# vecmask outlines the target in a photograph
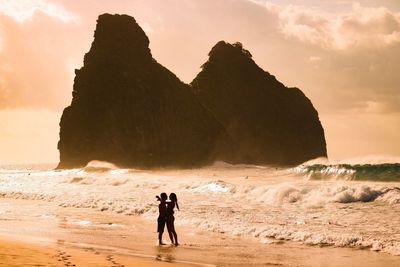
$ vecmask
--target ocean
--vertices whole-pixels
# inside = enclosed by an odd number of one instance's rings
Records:
[[[322,161],[314,161],[291,168],[283,168],[249,165],[234,165],[218,162],[211,166],[198,169],[178,170],[167,169],[153,170],[121,169],[107,163],[93,162],[84,168],[65,170],[54,170],[55,165],[15,166],[3,166],[0,170],[0,197],[5,198],[39,200],[44,200],[59,207],[90,208],[99,211],[108,211],[129,216],[140,216],[146,220],[155,221],[158,212],[156,196],[162,192],[177,193],[180,210],[175,213],[177,226],[184,225],[228,235],[252,238],[266,244],[289,240],[311,245],[363,248],[400,256],[400,163],[392,162],[367,163],[341,162],[332,164]],[[15,212],[0,205],[0,215]]]

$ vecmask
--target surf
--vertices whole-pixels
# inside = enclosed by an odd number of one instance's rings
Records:
[[[310,179],[313,180],[327,180],[334,179],[343,180],[366,181],[396,182],[400,181],[400,163],[384,163],[380,164],[347,164],[327,165],[321,164],[303,165],[293,169],[295,170],[293,171],[304,174]]]

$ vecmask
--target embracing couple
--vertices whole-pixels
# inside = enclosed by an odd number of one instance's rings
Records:
[[[172,244],[178,247],[178,240],[174,225],[174,211],[175,205],[179,211],[179,207],[176,194],[172,192],[169,196],[169,201],[166,193],[161,193],[161,195],[156,197],[159,202],[160,200],[159,209],[159,216],[157,222],[158,224],[157,229],[158,233],[159,245],[165,245],[162,241],[162,237],[166,223],[169,236]]]

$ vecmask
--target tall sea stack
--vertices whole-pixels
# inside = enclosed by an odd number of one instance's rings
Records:
[[[214,114],[217,119],[223,124],[234,145],[233,149],[235,153],[226,156],[225,160],[235,163],[295,165],[314,158],[327,156],[326,145],[323,128],[319,120],[317,112],[308,98],[298,88],[288,88],[281,83],[273,76],[263,70],[253,61],[250,53],[242,47],[241,43],[231,44],[221,41],[214,46],[209,54],[209,60],[203,65],[202,70],[191,83],[192,89],[206,108]]]
[[[189,86],[180,81],[176,76],[153,59],[149,47],[149,39],[133,18],[127,15],[116,15],[104,14],[99,16],[91,48],[84,58],[84,67],[75,71],[76,75],[74,82],[72,103],[64,110],[60,124],[60,139],[58,145],[60,156],[59,168],[82,167],[92,160],[108,161],[123,166],[147,168],[158,167],[193,167],[210,163],[215,159],[219,144],[225,133],[222,126],[209,111],[202,106],[191,90]]]

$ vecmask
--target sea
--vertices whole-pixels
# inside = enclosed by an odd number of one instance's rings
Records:
[[[281,240],[288,240],[310,245],[361,248],[400,256],[400,162],[396,160],[354,160],[329,162],[325,159],[318,159],[290,168],[249,165],[231,165],[220,161],[205,168],[180,170],[172,169],[142,170],[136,169],[121,169],[109,163],[95,161],[82,168],[63,170],[56,170],[54,164],[5,166],[0,166],[0,198],[5,199],[19,199],[47,201],[59,207],[88,208],[101,212],[106,211],[129,216],[140,216],[146,220],[155,221],[158,212],[156,196],[163,192],[177,194],[180,210],[175,212],[176,226],[183,225],[193,227],[203,230],[250,238],[262,243],[269,244]],[[0,214],[13,211],[0,210]]]

